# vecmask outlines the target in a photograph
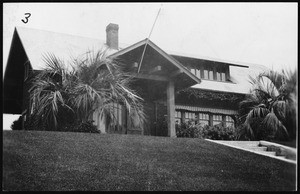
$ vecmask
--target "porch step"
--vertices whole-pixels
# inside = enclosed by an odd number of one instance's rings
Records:
[[[284,156],[277,156],[277,157],[282,159],[286,159],[286,157]]]
[[[216,140],[222,143],[224,143],[235,146],[244,147],[253,146],[257,146],[259,145],[259,141],[232,141],[220,140]]]
[[[261,152],[266,151],[267,151],[267,147],[263,147],[253,146],[248,146],[246,147],[242,146],[240,147],[245,148],[256,151],[263,151]]]
[[[206,140],[236,148],[246,150],[244,151],[249,151],[254,153],[259,154],[270,157],[285,161],[291,163],[296,164],[296,149],[288,148],[287,147],[264,141],[232,141],[218,140],[214,140],[206,139]],[[276,149],[270,147],[270,143],[273,146],[280,147],[280,152]]]
[[[260,153],[263,153],[261,154],[267,155],[276,156],[276,152],[270,151],[265,151]]]

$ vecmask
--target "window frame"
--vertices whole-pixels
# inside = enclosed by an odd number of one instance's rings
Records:
[[[190,121],[194,121],[195,119],[195,112],[186,111],[185,113],[184,111],[184,118],[185,122]],[[191,116],[193,117],[190,117]]]
[[[209,71],[206,69],[204,69],[203,72],[203,79],[207,79],[208,81],[209,77]]]
[[[233,118],[231,116],[227,115],[225,117],[225,125],[226,127],[233,126],[234,127],[235,126],[235,122]],[[230,124],[232,125],[229,125]]]
[[[180,111],[176,111],[175,109],[175,124],[178,120],[178,124],[182,123],[181,122],[182,112]]]
[[[221,72],[221,80],[222,82],[226,82],[226,73],[225,72]],[[223,80],[223,78],[224,78],[224,79]]]
[[[222,123],[223,120],[222,119],[223,116],[220,114],[213,114],[212,117],[212,126],[218,125],[218,124]],[[214,123],[219,122],[216,124]]]
[[[210,126],[210,121],[209,114],[207,113],[199,112],[198,115],[198,123],[202,123],[200,122],[203,121],[206,123],[206,122],[208,123],[203,125],[205,126],[206,125]],[[201,115],[203,116],[200,116]]]

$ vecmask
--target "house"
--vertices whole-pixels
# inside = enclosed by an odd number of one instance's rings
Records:
[[[37,72],[44,69],[43,54],[52,53],[61,59],[68,60],[84,55],[89,50],[105,50],[110,57],[116,57],[126,63],[126,70],[135,73],[135,80],[133,87],[144,100],[144,107],[148,117],[145,126],[141,129],[133,129],[126,116],[126,110],[122,105],[115,103],[115,113],[118,125],[113,127],[107,126],[104,119],[100,119],[97,110],[92,117],[99,130],[105,133],[134,133],[148,135],[166,136],[175,137],[175,123],[189,120],[207,125],[215,125],[223,122],[227,126],[235,124],[238,111],[238,104],[250,90],[251,85],[248,81],[248,76],[253,76],[268,69],[264,66],[251,64],[245,64],[220,60],[165,51],[148,39],[142,40],[132,45],[119,44],[118,32],[119,26],[115,24],[109,24],[106,29],[106,41],[95,39],[20,27],[16,27],[14,32],[4,77],[4,113],[13,114],[22,114],[25,121],[31,112],[30,108],[28,76],[29,72]]]

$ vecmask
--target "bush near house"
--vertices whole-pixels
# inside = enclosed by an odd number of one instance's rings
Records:
[[[180,124],[176,124],[176,133],[177,137],[199,138],[203,139],[224,140],[236,140],[237,136],[237,130],[233,127],[226,127],[221,123],[217,125],[213,126],[202,126],[199,124],[193,124],[193,123],[189,121]]]
[[[56,129],[56,131],[67,132],[77,132],[96,133],[100,133],[100,131],[96,128],[98,127],[93,124],[94,121],[92,120],[84,121],[80,121],[70,120],[73,122],[64,122],[64,125],[60,126]],[[28,121],[26,121],[24,125],[26,130],[43,131],[55,131],[52,129],[50,129],[43,125],[41,125],[39,126],[33,123],[37,120],[35,120],[31,117]]]
[[[14,130],[22,130],[22,116],[20,116],[17,120],[13,121],[12,126],[11,124],[11,129]]]

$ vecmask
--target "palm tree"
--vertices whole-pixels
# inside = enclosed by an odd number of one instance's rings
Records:
[[[240,103],[240,119],[244,126],[246,134],[250,136],[251,139],[258,139],[262,138],[273,139],[275,138],[280,139],[295,138],[296,132],[296,108],[297,104],[296,95],[296,89],[297,85],[296,81],[297,71],[291,72],[293,71],[278,73],[274,71],[268,71],[260,74],[255,78],[250,77],[250,81],[253,86],[253,88],[249,95],[247,95],[245,100]]]
[[[72,120],[83,122],[91,120],[93,114],[96,109],[100,112],[101,117],[105,115],[111,118],[114,117],[112,103],[116,102],[123,105],[128,109],[129,115],[132,120],[138,119],[140,125],[142,125],[145,119],[142,102],[142,100],[129,86],[132,80],[132,76],[121,69],[123,65],[115,59],[107,58],[104,52],[87,52],[82,59],[78,58],[71,61],[73,62],[67,66],[64,62],[56,57],[52,54],[48,54],[43,57],[47,67],[36,76],[30,89],[33,112],[37,125],[46,125],[50,128],[56,129],[65,122],[62,117],[70,116]]]

